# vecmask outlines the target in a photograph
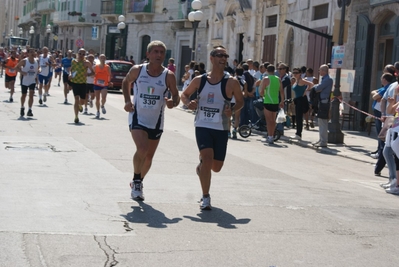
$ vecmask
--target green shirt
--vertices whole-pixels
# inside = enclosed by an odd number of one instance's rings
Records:
[[[268,76],[270,83],[269,81],[269,85],[264,89],[264,104],[279,104],[280,81],[279,77],[278,77],[274,75],[270,75]]]
[[[84,64],[85,61],[78,62],[76,59],[72,61],[71,72],[73,77],[71,81],[74,83],[79,84],[85,84],[86,82],[87,75],[87,70]]]

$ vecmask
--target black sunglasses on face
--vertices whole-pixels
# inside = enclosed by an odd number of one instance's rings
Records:
[[[229,58],[229,55],[225,54],[215,54],[214,57],[223,58],[223,57],[228,58]]]

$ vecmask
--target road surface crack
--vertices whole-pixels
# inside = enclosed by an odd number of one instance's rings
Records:
[[[113,248],[112,250],[111,246],[107,244],[106,237],[105,235],[102,240],[99,237],[95,236],[94,235],[94,239],[97,243],[99,247],[104,253],[106,257],[106,260],[104,264],[104,267],[112,267],[116,266],[119,262],[115,259],[115,254],[117,254],[117,253]]]

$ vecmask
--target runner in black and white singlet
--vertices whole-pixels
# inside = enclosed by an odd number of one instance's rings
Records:
[[[230,101],[233,96],[236,102],[234,106],[234,110],[239,110],[243,107],[244,101],[239,82],[235,78],[224,72],[227,60],[229,56],[223,46],[217,46],[210,52],[210,60],[213,66],[212,71],[203,75],[195,77],[186,89],[182,94],[182,102],[190,109],[197,111],[195,121],[197,146],[200,152],[200,161],[196,170],[200,180],[203,195],[200,202],[200,207],[203,211],[211,209],[210,197],[209,190],[210,192],[211,171],[219,172],[223,166],[226,154],[230,121],[232,110],[230,106]],[[190,96],[198,90],[198,94],[196,99],[190,101]]]
[[[131,190],[131,197],[135,200],[144,200],[143,187],[142,181],[149,170],[163,131],[164,117],[164,112],[165,106],[172,108],[177,106],[180,101],[179,93],[176,84],[176,78],[173,72],[169,70],[162,65],[166,55],[166,47],[164,43],[160,41],[152,41],[147,47],[146,57],[149,59],[148,64],[138,65],[134,65],[124,79],[122,85],[122,89],[125,102],[125,111],[129,112],[129,128],[134,142],[136,146],[136,151],[133,158],[134,173],[133,180],[130,184]],[[134,98],[132,103],[130,92],[132,83],[134,83]],[[173,98],[166,98],[169,92]]]
[[[32,109],[34,93],[35,88],[36,84],[36,78],[39,68],[39,64],[35,57],[35,51],[32,47],[28,51],[28,57],[20,61],[16,67],[16,68],[21,74],[23,76],[21,86],[22,91],[21,100],[21,106],[20,115],[21,117],[25,115],[25,109],[24,105],[27,93],[29,89],[29,96],[28,105],[29,109],[27,115],[28,116],[33,116]]]

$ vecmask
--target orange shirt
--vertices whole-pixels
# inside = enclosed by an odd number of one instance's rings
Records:
[[[95,73],[94,81],[93,84],[99,86],[104,87],[108,86],[108,84],[110,80],[110,69],[109,65],[105,64],[104,65],[102,68],[100,65],[95,65],[94,69]]]
[[[18,63],[19,60],[16,58],[12,59],[10,56],[7,60],[7,63],[5,64],[6,70],[7,71],[5,71],[7,75],[13,77],[17,75],[17,70],[15,68]]]

